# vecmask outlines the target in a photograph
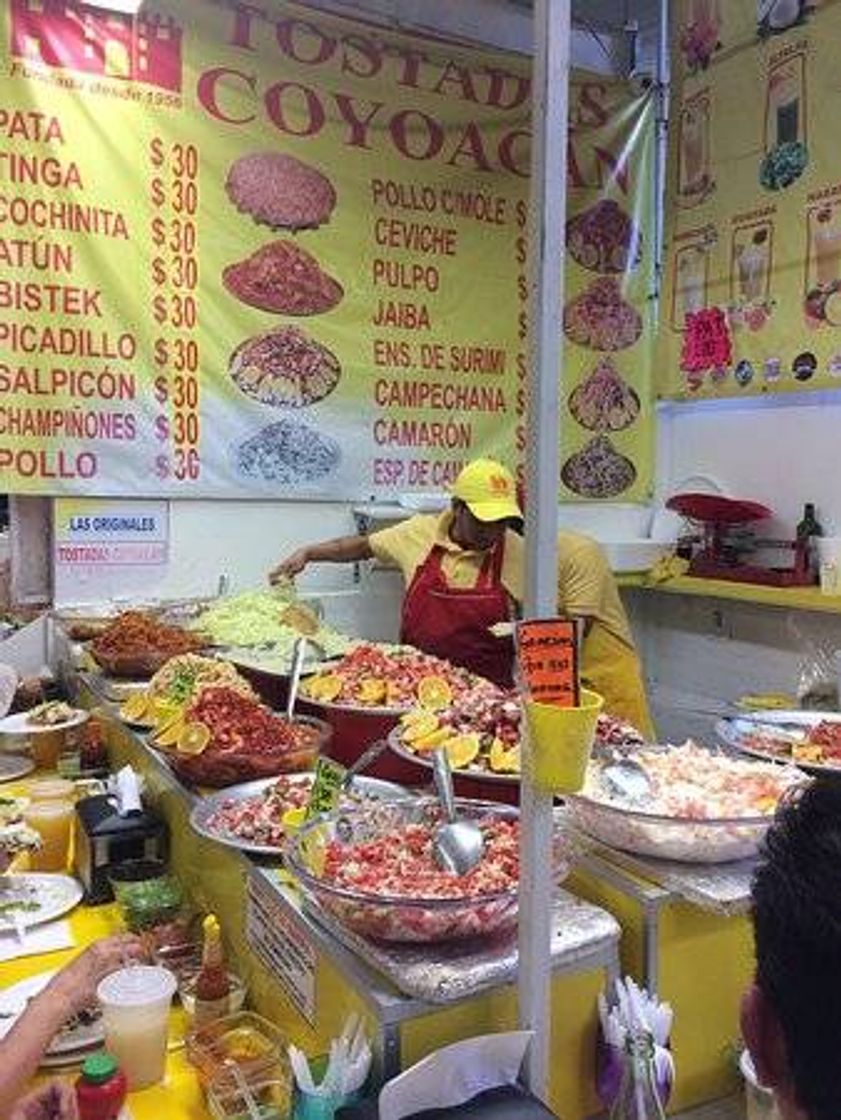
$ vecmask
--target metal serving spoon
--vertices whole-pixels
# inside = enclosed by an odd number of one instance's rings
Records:
[[[626,756],[606,763],[600,771],[600,781],[608,793],[623,800],[635,802],[643,802],[651,796],[651,784],[648,772],[636,761]]]
[[[433,839],[433,853],[437,863],[444,871],[461,876],[466,874],[481,861],[484,850],[484,836],[478,825],[473,821],[457,819],[454,800],[452,776],[448,755],[443,747],[433,751],[433,772],[438,793],[447,822],[437,827]]]
[[[294,709],[307,650],[307,641],[305,637],[298,638],[294,644],[286,711],[286,718],[291,722],[294,717]]]
[[[389,745],[387,738],[375,742],[354,762],[344,775],[342,782],[342,789],[346,791],[352,787],[354,780],[385,752]]]

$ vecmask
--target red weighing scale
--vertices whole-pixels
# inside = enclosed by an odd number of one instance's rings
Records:
[[[756,502],[700,493],[688,493],[672,496],[665,507],[685,517],[691,526],[678,540],[678,553],[689,558],[688,575],[697,577],[782,587],[807,586],[815,582],[810,566],[808,539],[780,540],[758,538],[751,527],[753,523],[771,518],[773,511]],[[777,551],[793,554],[793,566],[783,567],[765,566],[752,560],[758,551]]]

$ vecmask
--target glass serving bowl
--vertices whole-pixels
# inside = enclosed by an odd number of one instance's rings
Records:
[[[694,819],[647,813],[600,802],[579,794],[567,796],[566,801],[574,823],[582,832],[609,846],[640,855],[689,863],[725,863],[755,856],[774,814],[728,818]]]
[[[179,977],[178,984],[178,994],[186,1014],[192,1019],[195,1014],[195,1007],[196,1003],[195,988],[198,975],[198,969],[191,974]],[[244,981],[236,974],[229,971],[228,975],[230,990],[227,999],[226,1015],[230,1015],[240,1012],[245,1002],[247,991]]]
[[[364,806],[344,813],[318,818],[304,826],[286,845],[285,861],[304,889],[324,910],[355,932],[376,941],[425,943],[497,935],[517,926],[518,892],[516,883],[509,889],[475,893],[461,897],[438,897],[407,884],[407,894],[389,895],[376,892],[376,869],[372,873],[372,889],[350,888],[330,881],[324,874],[325,855],[330,844],[347,850],[349,859],[351,847],[371,841],[385,846],[411,824],[434,828],[441,820],[441,809],[437,800],[429,798]],[[481,822],[491,820],[518,821],[518,808],[500,803],[455,799],[458,817]],[[566,835],[557,834],[554,847],[554,866],[558,882],[568,873],[570,850]]]
[[[215,751],[212,747],[197,755],[188,755],[168,751],[168,759],[171,767],[180,779],[190,784],[220,788],[280,775],[312,770],[319,755],[327,752],[333,733],[329,724],[315,717],[296,714],[292,722],[307,727],[311,733],[309,740],[298,749],[262,754],[245,751]]]

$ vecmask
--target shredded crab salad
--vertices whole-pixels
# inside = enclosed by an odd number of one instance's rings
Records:
[[[644,767],[651,784],[651,796],[643,806],[634,805],[634,810],[657,815],[693,820],[721,820],[762,817],[773,813],[780,799],[788,789],[804,780],[804,775],[794,768],[736,758],[707,749],[691,741],[680,746],[639,750],[631,756]],[[600,767],[591,765],[582,794],[592,800],[622,807],[623,802],[607,793],[599,778]]]

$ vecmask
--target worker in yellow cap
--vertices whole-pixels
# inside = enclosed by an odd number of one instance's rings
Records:
[[[522,518],[513,477],[505,467],[491,459],[478,459],[464,467],[451,488],[451,508],[439,515],[418,515],[373,534],[350,536],[305,547],[281,562],[269,575],[272,581],[295,576],[312,562],[353,562],[373,558],[400,568],[406,585],[401,621],[401,641],[465,667],[505,688],[512,685],[514,649],[510,623],[516,616],[523,598],[524,548],[518,531]],[[640,667],[616,584],[600,546],[585,536],[564,531],[559,536],[558,613],[582,619],[584,627],[581,662],[583,683],[604,695],[606,711],[637,726],[646,736],[652,732]]]

